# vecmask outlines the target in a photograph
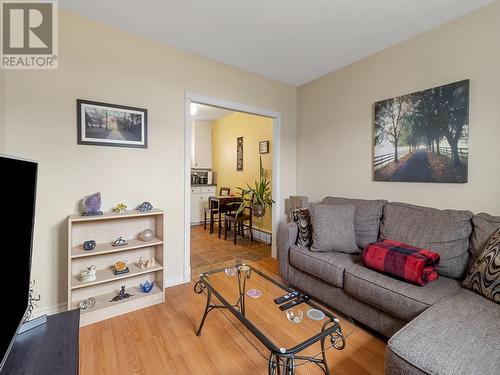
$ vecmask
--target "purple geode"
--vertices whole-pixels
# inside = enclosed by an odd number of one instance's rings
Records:
[[[83,216],[97,215],[101,215],[104,213],[100,210],[101,208],[101,196],[100,191],[96,193],[92,194],[82,199],[81,204],[81,212]]]

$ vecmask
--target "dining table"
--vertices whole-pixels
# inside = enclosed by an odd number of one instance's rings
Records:
[[[210,211],[210,234],[214,233],[214,211],[218,209],[218,237],[221,238],[222,218],[222,214],[229,212],[236,211],[238,207],[237,203],[242,203],[242,196],[224,195],[218,195],[216,196],[210,196],[208,202],[209,207]]]

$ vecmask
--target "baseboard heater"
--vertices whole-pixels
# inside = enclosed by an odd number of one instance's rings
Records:
[[[270,233],[266,231],[259,228],[253,227],[253,239],[259,242],[266,244],[271,245],[272,241],[272,233]],[[246,224],[244,224],[245,229],[249,230],[247,229],[250,227]]]

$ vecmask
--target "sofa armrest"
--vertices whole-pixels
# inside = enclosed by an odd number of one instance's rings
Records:
[[[292,223],[281,223],[278,229],[277,242],[277,249],[279,264],[279,269],[281,277],[288,282],[289,256],[289,248],[296,243],[298,231],[296,223],[292,222]]]

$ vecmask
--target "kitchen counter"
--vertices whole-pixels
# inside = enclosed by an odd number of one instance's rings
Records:
[[[213,186],[217,186],[217,184],[191,184],[191,187],[200,187]]]

